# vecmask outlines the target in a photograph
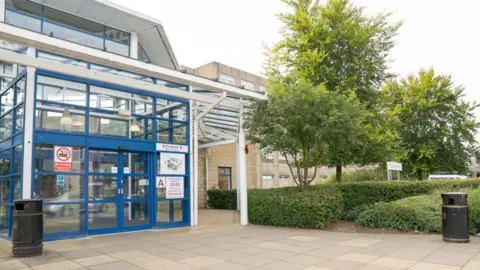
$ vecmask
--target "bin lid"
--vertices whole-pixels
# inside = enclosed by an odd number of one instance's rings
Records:
[[[15,200],[14,203],[30,202],[40,202],[44,200],[40,199],[18,199],[20,200]]]

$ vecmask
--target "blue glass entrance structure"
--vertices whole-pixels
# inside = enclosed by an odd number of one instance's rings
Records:
[[[184,189],[183,199],[170,200],[165,196],[166,186],[157,187],[155,178],[162,176],[159,166],[162,161],[156,146],[158,142],[188,147],[189,125],[187,101],[93,81],[37,70],[36,75],[34,150],[32,197],[44,199],[45,211],[45,231],[46,239],[56,239],[60,237],[70,237],[162,227],[186,226],[190,224],[188,154],[183,154],[183,165],[186,169],[182,175],[174,175],[182,178]],[[72,150],[71,166],[65,170],[56,168],[55,152],[60,146]]]

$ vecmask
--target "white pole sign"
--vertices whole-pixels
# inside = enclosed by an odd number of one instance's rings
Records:
[[[166,198],[169,199],[183,199],[184,197],[184,178],[182,177],[166,177]]]
[[[402,163],[394,162],[387,162],[387,170],[396,171],[402,171]]]

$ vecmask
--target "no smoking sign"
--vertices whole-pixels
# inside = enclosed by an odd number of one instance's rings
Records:
[[[55,146],[54,149],[54,171],[72,171],[72,147],[59,146]]]

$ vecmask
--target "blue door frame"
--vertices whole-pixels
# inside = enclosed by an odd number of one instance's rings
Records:
[[[89,158],[88,151],[93,150],[99,150],[114,151],[124,153],[123,147],[128,146],[129,151],[135,152],[148,153],[148,160],[149,198],[147,199],[149,208],[149,221],[147,225],[133,226],[123,226],[123,204],[116,209],[122,213],[117,213],[117,228],[89,230],[89,200],[88,187],[84,198],[84,216],[80,233],[76,232],[54,233],[45,236],[45,241],[81,237],[94,234],[103,234],[127,231],[157,228],[169,228],[190,226],[190,185],[189,156],[185,152],[186,174],[177,176],[184,177],[185,189],[185,198],[180,200],[182,205],[182,221],[175,221],[173,214],[175,200],[161,199],[157,198],[155,180],[158,175],[157,170],[157,155],[156,146],[157,140],[142,140],[89,134],[89,116],[90,108],[87,102],[86,110],[85,133],[69,133],[57,131],[34,129],[33,140],[33,145],[40,144],[61,145],[65,146],[82,147],[86,153],[85,160],[85,172],[75,174],[83,174],[85,178],[84,185],[88,186],[89,176],[94,174],[89,173]],[[87,101],[89,101],[90,85],[94,85],[154,97],[153,107],[156,112],[156,98],[186,103],[187,112],[189,112],[188,101],[180,99],[134,89],[79,78],[67,75],[38,70],[36,74],[88,84],[87,91]],[[169,121],[169,126],[176,122],[186,124],[186,144],[170,141],[161,143],[185,145],[190,149],[189,143],[190,139],[190,119],[182,120],[164,119],[154,115],[153,120]],[[170,208],[170,220],[166,222],[157,221],[158,202],[168,201]],[[125,175],[122,169],[116,175],[122,182]],[[119,204],[124,201],[120,199],[117,191],[117,198],[109,201]],[[154,124],[152,133],[156,134],[158,125]],[[32,170],[32,178],[41,173]],[[34,195],[34,182],[32,182],[31,194]],[[35,169],[35,159],[33,157],[31,166]],[[34,116],[34,123],[25,123],[36,126],[36,119]],[[120,185],[124,189],[124,183],[119,181]],[[32,154],[35,158],[35,146]],[[34,112],[36,109],[36,101],[34,105]],[[131,203],[140,201],[130,200]],[[172,140],[172,133],[168,136]],[[60,174],[53,171],[51,174]],[[67,107],[75,107],[73,104]],[[34,90],[37,91],[37,85]]]

